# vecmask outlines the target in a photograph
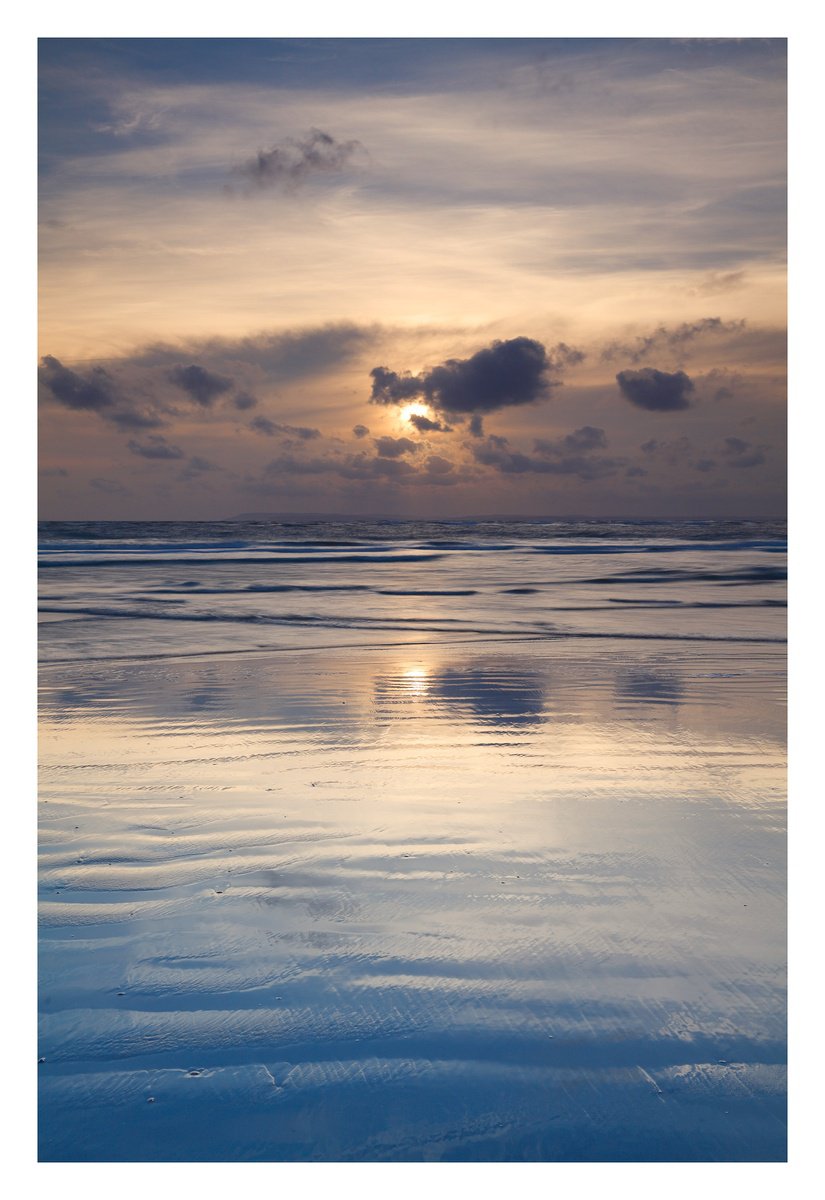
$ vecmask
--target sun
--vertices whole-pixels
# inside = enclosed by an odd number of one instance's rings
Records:
[[[403,406],[400,411],[400,417],[404,422],[408,422],[412,416],[421,416],[432,419],[432,411],[427,405],[419,402],[413,402]]]

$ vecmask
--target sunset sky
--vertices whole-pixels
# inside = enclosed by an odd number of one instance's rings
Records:
[[[221,518],[244,512],[327,512],[399,516],[530,515],[761,517],[785,513],[785,43],[777,40],[81,40],[47,39],[40,42],[40,471],[42,519]]]

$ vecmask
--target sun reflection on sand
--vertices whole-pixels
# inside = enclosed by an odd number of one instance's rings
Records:
[[[401,673],[400,680],[405,691],[414,695],[425,695],[429,689],[429,673],[423,665],[415,664],[404,668]]]

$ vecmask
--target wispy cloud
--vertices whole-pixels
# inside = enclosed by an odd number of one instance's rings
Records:
[[[128,448],[131,453],[148,459],[163,460],[177,460],[185,457],[184,452],[180,447],[168,442],[163,436],[154,435],[142,444],[132,438],[128,443]]]
[[[358,151],[364,149],[356,139],[342,142],[323,130],[314,128],[300,138],[289,137],[267,150],[262,150],[235,169],[234,173],[256,189],[280,189],[293,192],[314,176],[340,172],[351,162]]]
[[[653,354],[667,353],[681,355],[687,346],[698,341],[705,341],[709,338],[728,337],[743,330],[746,324],[744,320],[726,321],[717,316],[681,323],[671,328],[661,325],[649,334],[638,336],[630,342],[613,341],[604,348],[601,355],[602,361],[611,362],[621,358],[636,364]]]
[[[258,415],[250,421],[249,428],[258,433],[269,436],[285,435],[303,440],[312,440],[320,437],[321,433],[317,428],[298,426],[276,422],[263,415]]]

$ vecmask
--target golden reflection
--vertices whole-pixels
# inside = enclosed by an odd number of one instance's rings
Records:
[[[402,685],[406,691],[414,695],[425,695],[429,687],[429,673],[423,665],[417,664],[403,669],[400,677]]]

